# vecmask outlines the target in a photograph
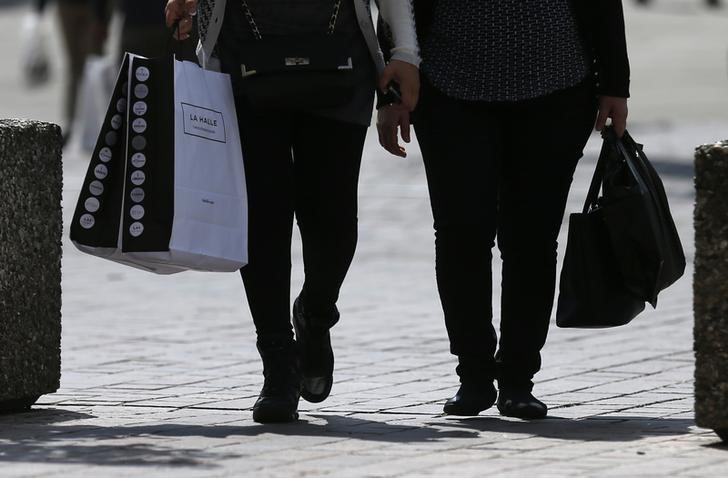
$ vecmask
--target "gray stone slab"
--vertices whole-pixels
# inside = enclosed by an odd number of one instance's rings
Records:
[[[38,396],[57,391],[60,379],[61,303],[61,212],[62,174],[60,128],[55,125],[41,122],[0,119],[0,264],[0,411],[20,409],[30,405]]]

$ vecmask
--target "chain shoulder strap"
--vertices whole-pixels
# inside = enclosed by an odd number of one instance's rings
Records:
[[[241,0],[245,17],[251,28],[253,35],[256,40],[261,40],[262,36],[260,32],[254,17],[248,5],[246,0]],[[335,0],[332,13],[328,27],[327,34],[332,35],[335,31],[336,25],[342,1],[343,0]]]

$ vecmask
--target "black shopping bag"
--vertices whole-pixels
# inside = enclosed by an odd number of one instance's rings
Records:
[[[657,294],[680,277],[684,271],[685,259],[661,181],[639,146],[627,133],[619,140],[611,127],[603,132],[603,145],[582,213],[571,215],[566,253],[562,270],[557,310],[557,327],[607,327],[623,325],[629,322],[644,309],[646,301],[656,306]]]
[[[603,185],[603,202],[610,205],[604,208],[604,218],[614,253],[626,288],[655,307],[658,294],[682,276],[686,266],[686,260],[677,230],[671,215],[668,202],[662,182],[640,146],[626,131],[621,139],[617,138],[613,130],[609,127],[604,134],[603,154],[608,156]]]
[[[590,328],[613,327],[627,324],[645,308],[645,302],[633,294],[625,288],[610,245],[601,210],[594,209],[584,212],[570,215],[568,239],[561,276],[557,310],[557,326],[564,328]]]

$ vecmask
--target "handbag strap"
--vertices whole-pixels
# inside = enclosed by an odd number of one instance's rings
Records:
[[[260,32],[254,17],[248,5],[246,0],[241,0],[245,16],[251,28],[253,35],[256,40],[261,40],[262,36]],[[330,18],[327,33],[329,35],[334,34],[342,1],[343,0],[336,0],[334,3],[332,14]]]
[[[597,203],[599,193],[603,182],[607,159],[608,154],[607,150],[617,139],[611,127],[606,127],[602,133],[603,142],[602,147],[586,198],[582,212],[585,214],[589,212]]]

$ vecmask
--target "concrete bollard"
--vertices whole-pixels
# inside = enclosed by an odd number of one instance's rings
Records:
[[[0,120],[0,414],[26,410],[43,394],[55,392],[59,388],[60,374],[61,302],[61,234],[62,230],[61,199],[62,188],[61,137],[60,128],[52,124],[32,121]]]
[[[695,171],[696,203],[694,215],[695,237],[694,287],[694,346],[696,358],[695,381],[695,399],[696,421],[699,426],[713,429],[724,442],[728,442],[728,141],[697,148],[695,158]]]

